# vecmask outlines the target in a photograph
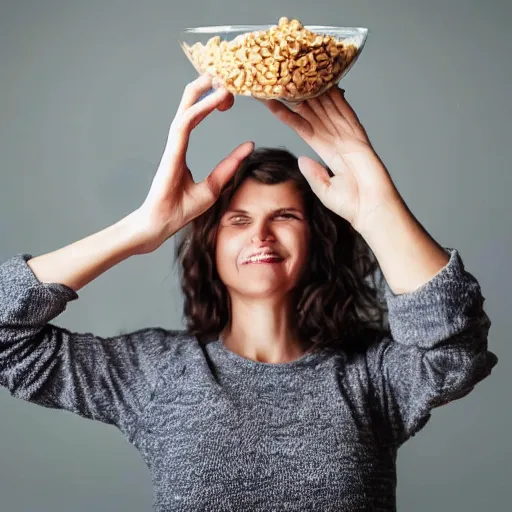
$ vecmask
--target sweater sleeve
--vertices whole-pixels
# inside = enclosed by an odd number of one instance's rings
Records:
[[[366,363],[370,382],[383,423],[381,427],[389,439],[399,446],[420,430],[430,418],[432,409],[466,396],[478,383],[488,376],[498,360],[495,354],[489,351],[487,339],[491,321],[483,309],[484,298],[477,280],[466,271],[457,249],[443,248],[451,256],[447,265],[424,285],[409,293],[395,295],[385,281],[385,296],[388,307],[388,317],[391,336],[371,346],[366,353]]]
[[[158,363],[162,358],[168,332],[160,328],[149,328],[108,338],[104,338],[88,333],[76,333],[48,323],[65,310],[68,302],[79,298],[77,293],[66,285],[58,283],[41,283],[26,262],[33,256],[19,253],[0,265],[0,385],[6,388],[12,396],[50,408],[63,409],[87,418],[115,425],[129,437],[135,427],[139,415],[149,400],[158,380]]]

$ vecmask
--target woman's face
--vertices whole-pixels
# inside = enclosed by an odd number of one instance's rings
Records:
[[[243,182],[234,195],[226,211],[220,219],[216,242],[216,264],[220,278],[232,294],[263,298],[286,294],[293,289],[300,278],[309,260],[309,250],[310,230],[301,196],[291,181],[270,185],[262,184],[249,177]],[[283,260],[276,263],[243,263],[246,257],[262,249],[275,251]]]

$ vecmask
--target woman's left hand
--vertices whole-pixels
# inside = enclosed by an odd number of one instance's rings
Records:
[[[375,152],[362,125],[354,111],[344,97],[344,92],[336,84],[320,96],[294,105],[292,110],[277,100],[261,100],[276,117],[289,126],[315,151],[331,170],[334,176],[330,177],[326,169],[317,162],[306,156],[299,157],[299,167],[314,192],[325,206],[348,221],[361,234],[368,225],[372,214],[382,205],[389,204],[401,199],[400,195],[383,163]]]

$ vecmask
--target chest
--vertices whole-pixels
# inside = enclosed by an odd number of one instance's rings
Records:
[[[155,489],[155,499],[162,501],[181,499],[209,503],[222,495],[225,504],[233,503],[233,510],[240,506],[240,499],[249,500],[245,505],[254,507],[256,502],[264,497],[277,503],[290,503],[309,494],[318,506],[324,498],[326,506],[349,496],[367,499],[372,480],[390,462],[375,442],[364,389],[350,385],[336,377],[324,375],[307,382],[275,383],[266,387],[252,387],[246,383],[200,378],[184,374],[170,386],[162,382],[140,420],[134,442],[150,469]],[[190,501],[187,506],[194,510]]]

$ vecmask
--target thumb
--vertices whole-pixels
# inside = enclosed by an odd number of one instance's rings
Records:
[[[324,206],[354,225],[354,220],[359,204],[359,199],[358,184],[354,177],[348,172],[335,172],[333,176],[329,176],[328,171],[323,166],[311,159],[303,156],[299,158],[299,168],[308,181],[312,189]]]
[[[298,165],[300,170],[305,177],[313,191],[324,204],[327,198],[328,190],[331,184],[329,175],[326,169],[321,164],[306,156],[300,156],[298,159]]]
[[[215,200],[218,198],[222,189],[235,173],[244,159],[252,153],[255,145],[253,141],[246,141],[233,150],[227,157],[223,159],[205,179],[197,184],[202,196]]]

